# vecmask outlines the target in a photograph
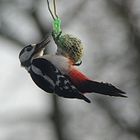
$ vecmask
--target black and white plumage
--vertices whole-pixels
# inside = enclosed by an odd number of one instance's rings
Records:
[[[78,90],[66,76],[56,67],[48,60],[51,59],[51,55],[47,55],[45,56],[49,58],[48,59],[42,58],[41,57],[43,53],[42,52],[44,48],[49,41],[45,41],[44,39],[44,41],[36,45],[31,45],[27,46],[20,52],[19,57],[21,64],[21,65],[25,67],[28,72],[29,72],[32,79],[36,84],[39,87],[45,91],[49,93],[54,93],[60,96],[67,98],[76,98],[85,100],[86,102],[90,102],[90,100],[80,93]],[[52,60],[58,58],[53,57],[56,55],[52,55],[52,56]]]
[[[43,52],[45,47],[49,42],[49,40],[45,40],[35,45],[29,45],[22,49],[22,50],[19,55],[19,58],[22,66],[24,66],[28,72],[29,72],[31,77],[38,87],[49,93],[53,93],[66,98],[74,98],[81,99],[89,103],[90,103],[90,100],[83,94],[88,93],[93,93],[93,92],[105,95],[122,97],[126,97],[124,92],[111,84],[100,82],[94,81],[88,78],[82,73],[77,69],[75,67],[69,58],[67,58],[61,55],[47,55],[49,54],[43,55]]]
[[[75,98],[82,99],[88,102],[90,102],[89,99],[88,99],[78,91],[78,90],[65,75],[62,74],[59,69],[54,66],[51,62],[46,59],[42,58],[37,58],[32,61],[32,64],[29,72],[33,80],[39,87],[45,91],[50,93],[54,93],[60,96],[67,98]]]

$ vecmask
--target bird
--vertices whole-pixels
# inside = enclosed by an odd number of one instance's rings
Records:
[[[27,46],[22,49],[19,55],[19,59],[22,66],[27,70],[35,84],[40,88],[45,91],[45,92],[50,93],[66,98],[75,98],[83,100],[88,103],[92,102],[84,95],[87,93],[97,93],[105,95],[123,97],[127,97],[125,92],[119,89],[113,85],[112,84],[94,81],[87,77],[86,75],[79,71],[77,67],[73,65],[73,62],[68,58],[62,55],[52,54],[45,54],[44,51],[45,48],[50,41],[49,38],[45,39],[39,43],[35,44],[31,44]]]
[[[44,40],[37,44],[32,44],[28,45],[22,49],[20,53],[19,52],[19,57],[22,68],[23,67],[26,69],[37,86],[46,92],[51,93],[67,98],[76,98],[85,100],[86,102],[90,102],[90,100],[83,95],[78,90],[72,83],[58,68],[53,65],[49,59],[50,57],[51,59],[51,55],[45,55],[48,56],[48,60],[44,58],[42,58],[46,45],[51,41],[48,39],[44,39]],[[52,55],[52,59],[57,59],[54,54],[54,58]]]

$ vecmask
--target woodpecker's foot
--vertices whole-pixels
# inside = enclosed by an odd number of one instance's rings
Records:
[[[79,62],[72,65],[79,66],[82,64],[82,61]]]
[[[57,35],[56,39],[59,39],[60,35],[61,37],[62,31],[59,31],[61,32]]]

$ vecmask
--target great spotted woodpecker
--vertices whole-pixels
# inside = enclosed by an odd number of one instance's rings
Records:
[[[44,39],[42,42],[35,45],[34,44],[30,45],[27,46],[22,49],[19,55],[21,66],[25,67],[25,68],[29,73],[32,79],[36,84],[39,87],[45,91],[51,93],[53,93],[66,98],[76,98],[85,100],[86,102],[90,102],[90,100],[80,93],[76,87],[72,83],[65,74],[62,73],[50,60],[51,58],[56,61],[57,57],[55,58],[56,55],[51,55],[53,56],[47,55],[45,56],[49,58],[48,59],[42,58],[45,46],[49,43],[49,40]],[[59,64],[63,65],[63,61],[62,64],[59,61]],[[61,56],[60,57],[61,59]]]
[[[124,92],[117,88],[111,84],[93,81],[88,78],[83,74],[74,66],[72,61],[68,58],[61,55],[48,55],[50,54],[43,55],[43,52],[45,47],[49,42],[48,38],[42,41],[42,42],[35,45],[29,45],[22,49],[19,55],[19,58],[22,66],[26,68],[26,69],[29,73],[32,79],[36,84],[39,87],[45,91],[49,93],[53,93],[66,98],[76,98],[81,99],[89,103],[90,103],[90,100],[83,94],[93,92],[106,95],[115,96],[126,97]]]

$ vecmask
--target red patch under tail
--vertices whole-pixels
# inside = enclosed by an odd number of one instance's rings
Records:
[[[85,76],[85,75],[75,68],[74,68],[70,71],[69,75],[71,80],[74,84],[74,85],[78,86],[87,81],[90,80],[89,78]]]
[[[112,85],[112,84],[100,82],[93,81],[88,78],[83,74],[79,71],[77,69],[73,68],[69,74],[70,78],[72,82],[81,93],[81,94],[88,93],[92,93],[92,92],[105,95],[113,96],[126,97],[124,94],[126,94],[125,92]]]

